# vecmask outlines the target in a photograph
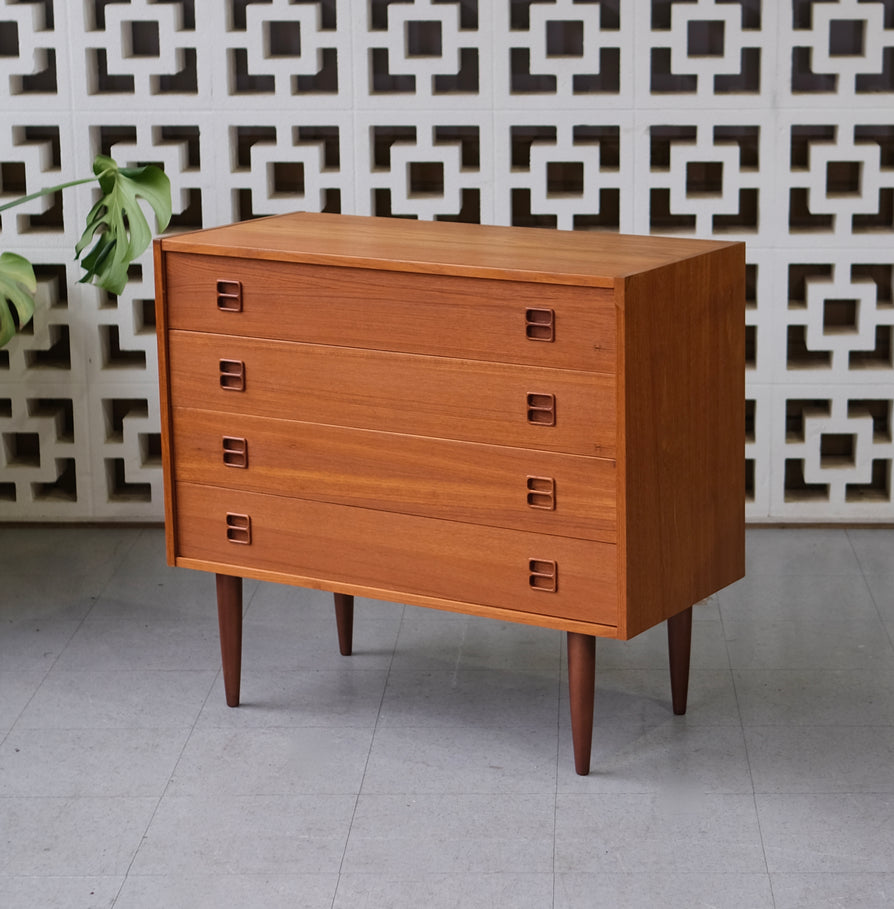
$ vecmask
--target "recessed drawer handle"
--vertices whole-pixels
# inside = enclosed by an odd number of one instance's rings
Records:
[[[531,559],[529,562],[529,585],[532,589],[547,592],[557,592],[558,581],[557,576],[557,563],[553,560],[547,560]]]
[[[251,543],[251,519],[249,515],[245,514],[227,513],[226,518],[226,537],[229,542],[246,545]]]
[[[242,312],[242,286],[240,281],[222,280],[218,280],[216,285],[217,293],[217,308],[222,311],[227,312]]]
[[[219,368],[220,370],[220,387],[225,390],[236,391],[245,391],[245,366],[244,361],[228,360],[221,359]]]
[[[555,311],[551,309],[526,309],[526,336],[529,340],[551,342],[555,341]]]
[[[546,510],[555,510],[555,479],[550,477],[527,476],[527,505],[532,508]]]
[[[248,447],[246,438],[234,437],[223,437],[222,442],[222,448],[223,462],[225,466],[236,468],[248,468]]]
[[[532,424],[552,426],[556,425],[556,400],[554,394],[546,394],[528,393],[527,398],[527,421]]]

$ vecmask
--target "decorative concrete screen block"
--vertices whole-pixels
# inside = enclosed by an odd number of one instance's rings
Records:
[[[100,151],[129,164],[161,163],[172,180],[175,232],[296,210],[744,240],[748,259],[746,446],[742,461],[749,519],[771,521],[894,521],[891,448],[894,416],[894,4],[889,0],[313,0],[80,0],[0,0],[0,201],[86,174]],[[0,353],[0,520],[151,520],[162,516],[152,274],[148,255],[134,265],[128,289],[117,299],[84,284],[72,255],[93,190],[83,187],[0,214],[0,248],[30,255],[38,270],[40,306],[33,325]]]
[[[771,4],[742,1],[722,3],[709,0],[667,0],[652,3],[650,53],[643,56],[640,72],[655,97],[687,95],[709,103],[730,95],[735,96],[737,106],[762,104],[773,87],[773,79],[761,79],[762,69],[768,62],[767,44],[774,39],[773,26],[765,28],[764,21],[774,22],[776,12]]]

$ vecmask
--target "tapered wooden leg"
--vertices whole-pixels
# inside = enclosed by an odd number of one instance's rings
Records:
[[[567,632],[569,690],[570,698],[572,735],[575,769],[580,776],[589,774],[592,741],[595,689],[595,636],[572,632]]]
[[[690,664],[692,620],[692,607],[667,620],[669,659],[673,712],[677,715],[686,714]]]
[[[227,706],[234,707],[239,706],[240,696],[242,638],[242,578],[216,574],[216,585],[223,676]]]
[[[334,600],[339,648],[341,655],[348,656],[352,654],[353,621],[354,613],[354,597],[350,595],[335,593]]]

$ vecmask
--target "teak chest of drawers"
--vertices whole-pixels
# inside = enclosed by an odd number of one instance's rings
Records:
[[[160,239],[155,246],[168,561],[215,573],[227,702],[238,705],[241,655],[241,578],[250,577],[333,591],[342,653],[350,653],[354,594],[567,630],[575,765],[587,773],[592,733],[595,636],[626,639],[667,620],[674,710],[685,711],[692,605],[744,574],[744,249],[743,244],[301,213]]]

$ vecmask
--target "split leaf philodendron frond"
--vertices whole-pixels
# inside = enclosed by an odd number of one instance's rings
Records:
[[[15,335],[18,326],[25,325],[31,319],[34,309],[34,301],[33,296],[36,290],[36,278],[30,262],[22,256],[9,252],[3,252],[0,256],[0,349]],[[12,311],[15,308],[15,319]]]
[[[145,251],[151,241],[152,233],[138,200],[146,201],[154,212],[159,233],[167,228],[172,214],[170,181],[162,169],[154,165],[123,169],[110,157],[97,155],[93,164],[94,177],[73,181],[44,189],[0,206],[0,212],[36,198],[97,179],[103,196],[88,213],[86,227],[75,248],[75,259],[93,242],[93,247],[81,261],[85,273],[81,281],[93,283],[114,294],[120,294],[126,285],[129,264]],[[4,346],[20,327],[26,324],[33,314],[36,283],[33,270],[26,259],[12,253],[3,253],[0,257],[0,347]]]
[[[119,168],[113,159],[100,155],[95,158],[93,168],[104,195],[88,213],[86,228],[76,246],[76,258],[96,238],[95,245],[81,262],[86,272],[81,282],[93,282],[112,293],[120,294],[127,282],[128,265],[150,245],[152,234],[149,225],[139,206],[137,199],[141,198],[148,202],[155,214],[159,231],[164,231],[172,216],[169,178],[154,164],[136,168]]]

